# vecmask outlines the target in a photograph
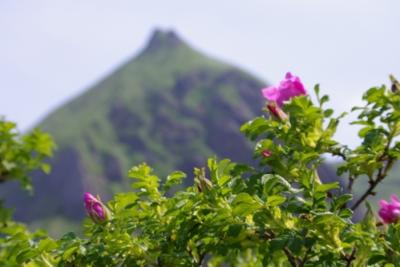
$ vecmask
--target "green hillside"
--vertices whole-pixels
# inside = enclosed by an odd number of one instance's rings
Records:
[[[22,194],[9,193],[8,202],[17,205],[17,218],[30,221],[40,218],[48,219],[57,216],[79,221],[84,215],[82,207],[82,193],[88,191],[101,195],[106,199],[112,193],[124,187],[125,175],[132,165],[145,161],[155,168],[161,176],[175,170],[181,170],[191,173],[193,167],[204,165],[206,157],[212,156],[227,157],[240,162],[250,162],[252,154],[250,145],[239,131],[240,125],[254,116],[259,115],[263,104],[259,90],[264,85],[260,80],[237,68],[210,58],[195,50],[179,38],[174,32],[156,30],[142,52],[124,64],[83,94],[74,99],[51,114],[37,126],[53,135],[58,146],[56,154],[52,160],[53,170],[49,177],[45,177],[41,174],[34,174],[35,196],[32,198]]]

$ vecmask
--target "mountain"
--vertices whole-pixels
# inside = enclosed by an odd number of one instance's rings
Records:
[[[51,174],[46,177],[38,173],[34,174],[35,195],[31,197],[10,189],[6,194],[9,205],[17,205],[16,218],[25,221],[50,218],[68,218],[75,221],[83,218],[82,197],[84,191],[89,191],[100,195],[106,200],[114,191],[127,190],[125,176],[130,167],[141,162],[148,162],[162,177],[174,170],[181,170],[187,172],[189,178],[194,167],[204,165],[208,156],[228,157],[237,162],[249,162],[252,156],[251,145],[239,131],[240,125],[252,118],[260,114],[263,102],[259,91],[265,84],[257,78],[238,68],[211,58],[195,50],[180,38],[175,32],[156,30],[143,50],[87,91],[58,109],[41,122],[38,126],[53,135],[58,147],[54,157],[50,162],[53,168]]]

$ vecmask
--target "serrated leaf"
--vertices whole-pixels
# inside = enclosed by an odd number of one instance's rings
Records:
[[[174,171],[174,172],[167,176],[166,180],[164,184],[164,190],[168,190],[171,187],[175,185],[181,184],[183,179],[186,178],[186,174],[184,172],[180,171]]]
[[[260,203],[248,194],[246,193],[241,193],[236,196],[236,197],[232,203],[234,216],[235,215],[240,216],[245,216],[252,213],[262,207],[262,203]]]
[[[337,182],[332,183],[318,184],[317,184],[315,188],[315,191],[318,192],[327,192],[331,190],[339,188],[339,183]]]
[[[277,206],[285,202],[286,200],[287,199],[283,196],[277,195],[271,195],[273,196],[268,196],[266,203],[266,205],[274,207],[275,206]]]
[[[329,117],[333,115],[334,111],[333,109],[328,109],[324,111],[324,117],[328,118]]]

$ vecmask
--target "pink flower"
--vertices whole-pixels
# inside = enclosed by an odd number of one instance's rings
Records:
[[[398,198],[394,195],[391,196],[392,203],[388,202],[384,200],[383,199],[379,201],[380,208],[378,213],[384,223],[388,224],[397,222],[399,220],[400,216],[400,202]]]
[[[97,222],[102,222],[110,218],[110,213],[106,206],[99,200],[96,198],[91,194],[87,192],[84,195],[84,202],[85,208],[88,214],[94,222],[99,223]]]
[[[277,103],[278,107],[282,107],[284,102],[289,100],[294,97],[307,94],[305,89],[299,77],[295,76],[294,77],[289,71],[286,75],[284,80],[280,82],[278,86],[269,87],[262,89],[262,93],[265,98],[269,101]]]
[[[266,158],[270,157],[272,154],[273,153],[269,150],[266,149],[262,151],[262,155]]]

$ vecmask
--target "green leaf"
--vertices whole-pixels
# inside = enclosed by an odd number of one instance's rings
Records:
[[[320,104],[321,106],[325,103],[329,101],[329,96],[327,95],[323,95],[325,96],[322,96],[320,100]]]
[[[227,231],[228,236],[235,237],[239,236],[240,232],[245,228],[244,225],[240,224],[232,224],[234,225],[230,225],[228,229],[228,233]]]
[[[49,174],[51,170],[51,166],[48,164],[42,164],[41,167],[42,171],[47,174]]]
[[[267,196],[268,195],[280,192],[288,191],[294,193],[298,193],[302,191],[299,189],[293,188],[289,182],[281,176],[277,175],[270,174],[266,174],[261,177],[261,182],[264,186],[264,192]]]
[[[317,83],[314,87],[314,91],[318,99],[319,99],[320,87],[319,83],[318,85]]]
[[[37,249],[41,252],[47,251],[47,252],[51,251],[56,248],[57,248],[57,244],[54,240],[47,238],[39,241],[38,247]]]
[[[322,192],[324,193],[334,189],[338,189],[339,187],[339,183],[337,182],[332,183],[318,184],[317,184],[315,188],[315,191],[318,192]]]
[[[245,216],[254,212],[262,207],[262,203],[258,201],[257,201],[247,193],[241,193],[236,196],[236,197],[232,203],[233,209],[233,214],[237,216]]]
[[[324,117],[328,118],[332,116],[334,112],[334,110],[332,109],[328,109],[324,111]]]
[[[340,208],[350,201],[353,197],[352,194],[344,194],[339,196],[335,199],[334,200],[333,204],[334,210],[336,210]]]
[[[271,195],[273,196],[268,196],[266,203],[266,205],[270,206],[272,207],[277,206],[285,202],[286,200],[287,199],[283,196],[277,195]]]
[[[370,89],[364,94],[363,99],[368,101],[370,103],[379,101],[383,99],[385,94],[385,87],[379,87],[381,88],[374,87]]]
[[[21,264],[28,261],[33,258],[37,256],[38,254],[38,252],[37,252],[32,249],[28,248],[28,249],[23,250],[19,252],[16,258],[17,262]]]
[[[180,171],[174,171],[174,172],[167,176],[166,180],[164,184],[164,190],[168,190],[170,188],[175,185],[181,184],[183,179],[186,178],[186,174],[184,172]]]
[[[286,236],[280,236],[280,237],[272,239],[270,242],[271,249],[272,251],[281,250],[285,247],[288,242],[288,240],[284,237]]]
[[[338,225],[345,225],[346,223],[343,219],[334,214],[330,212],[319,212],[321,213],[316,213],[314,220],[314,223],[317,224],[321,224]]]
[[[369,231],[375,231],[376,229],[376,223],[375,214],[372,207],[369,202],[365,202],[365,205],[367,210],[361,223]]]
[[[71,246],[65,250],[62,256],[63,259],[65,260],[69,260],[74,253],[78,251],[79,251],[79,245],[77,244],[73,244],[75,245]]]
[[[304,244],[304,238],[300,238],[299,236],[294,236],[289,240],[288,245],[288,247],[292,253],[293,252],[295,255],[299,255]]]
[[[344,219],[351,218],[353,215],[353,211],[349,208],[345,208],[347,209],[344,209],[339,212],[339,216]]]
[[[371,265],[376,264],[385,260],[386,260],[387,256],[385,255],[373,255],[368,261],[368,265]]]
[[[142,193],[143,195],[147,195],[153,199],[158,199],[160,196],[158,189],[159,187],[159,178],[153,174],[153,170],[145,163],[143,163],[130,169],[128,173],[128,177],[136,180],[138,180],[131,185],[135,189],[139,189]]]

